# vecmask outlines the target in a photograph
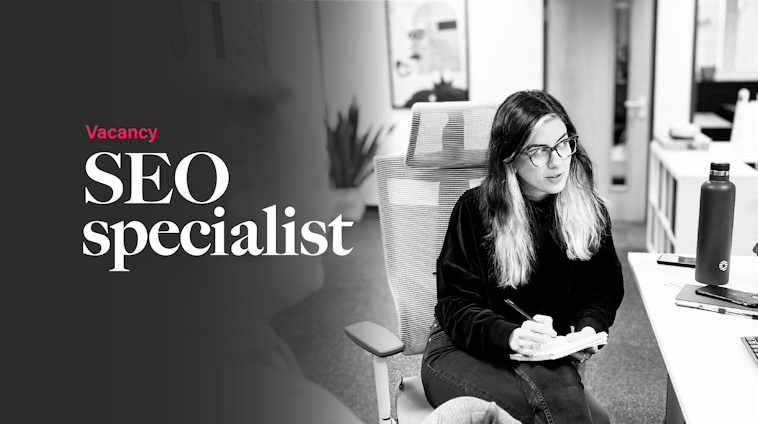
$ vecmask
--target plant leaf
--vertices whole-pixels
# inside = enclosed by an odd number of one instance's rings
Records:
[[[371,138],[372,126],[362,135],[358,135],[359,113],[359,108],[354,97],[346,114],[338,111],[337,122],[333,128],[329,126],[328,120],[324,120],[327,131],[327,148],[330,160],[330,169],[329,173],[332,186],[336,188],[359,187],[373,171],[373,159],[378,149],[383,130],[381,125]],[[393,125],[386,131],[385,135],[390,135],[396,126]]]

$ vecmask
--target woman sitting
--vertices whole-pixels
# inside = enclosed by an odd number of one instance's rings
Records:
[[[454,397],[471,396],[494,402],[522,423],[592,423],[609,419],[600,407],[590,407],[576,364],[590,358],[598,349],[591,348],[562,359],[548,361],[520,362],[509,359],[510,354],[534,355],[557,335],[565,335],[570,340],[609,330],[624,294],[622,270],[612,241],[610,220],[605,203],[595,188],[591,163],[564,108],[555,98],[542,91],[523,91],[509,96],[497,110],[491,131],[488,158],[489,172],[482,185],[463,194],[454,208],[437,266],[437,292],[436,319],[423,360],[422,379],[428,401],[435,407]],[[507,305],[504,300],[508,298],[534,318],[528,321]]]

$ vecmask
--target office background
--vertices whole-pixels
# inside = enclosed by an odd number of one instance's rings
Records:
[[[608,149],[596,148],[593,158],[599,177],[609,180],[598,184],[608,193],[638,178],[641,192],[642,216],[616,218],[613,232],[624,268],[626,295],[611,334],[611,343],[589,364],[587,386],[618,423],[660,422],[665,410],[666,371],[626,259],[627,252],[647,251],[644,209],[647,171],[647,143],[658,133],[666,133],[671,125],[693,122],[696,112],[711,112],[728,121],[732,118],[722,105],[735,102],[737,89],[747,85],[755,96],[758,65],[754,58],[758,42],[741,40],[742,55],[732,52],[749,72],[724,72],[723,46],[716,47],[718,25],[737,26],[734,14],[743,11],[742,25],[731,37],[743,37],[747,27],[758,15],[758,6],[750,2],[680,1],[587,1],[576,7],[600,10],[599,16],[562,19],[560,14],[583,13],[560,1],[468,2],[468,92],[470,100],[499,102],[512,92],[524,88],[543,88],[564,94],[570,113],[592,115],[580,128],[606,125],[607,139],[615,141]],[[272,324],[293,348],[309,378],[327,388],[368,423],[376,418],[372,360],[342,334],[341,327],[368,319],[396,332],[394,305],[386,283],[377,213],[372,208],[352,230],[348,241],[356,248],[349,258],[324,257],[326,280],[322,290],[294,308],[291,314],[280,314]],[[355,100],[361,107],[364,128],[372,124],[391,124],[397,126],[380,151],[384,154],[404,154],[410,129],[410,110],[392,107],[386,6],[381,3],[343,5],[325,1],[317,5],[327,119],[334,123],[337,112]],[[582,83],[570,68],[582,59],[552,49],[583,41],[589,49],[612,50],[624,43],[628,60],[630,36],[649,44],[642,54],[649,73],[641,78],[647,102],[643,107],[649,116],[639,140],[627,143],[627,151],[618,152],[618,120],[613,110],[594,107],[587,111],[576,110],[596,102],[622,103],[638,97],[612,98],[619,93],[611,74],[622,71],[604,55],[587,56],[595,68],[591,83]],[[417,375],[420,359],[394,358],[390,360],[391,388],[403,377]],[[361,189],[369,206],[377,202],[370,179]],[[642,172],[624,181],[624,167],[640,167]],[[716,65],[716,50],[720,55],[721,75],[709,74]],[[728,140],[729,133],[712,133],[714,140]],[[587,99],[574,101],[571,96],[581,96],[593,91]],[[708,57],[696,58],[697,48]],[[604,137],[590,128],[591,137]],[[727,23],[717,23],[718,12]],[[580,48],[575,54],[588,54]],[[638,26],[629,26],[632,18]]]
[[[645,236],[646,170],[649,143],[655,132],[666,131],[672,125],[691,122],[696,102],[693,94],[699,73],[695,70],[696,0],[620,1],[472,0],[465,2],[467,90],[469,100],[499,102],[516,90],[545,88],[557,95],[576,122],[593,160],[601,190],[616,205],[632,205],[618,208],[618,213],[639,208],[637,216],[614,218],[615,241],[624,265],[627,294],[611,336],[612,343],[589,365],[588,386],[618,422],[659,422],[665,399],[665,370],[626,262],[626,252],[646,250]],[[379,127],[395,129],[382,137],[377,154],[403,154],[410,129],[410,109],[392,107],[387,5],[382,2],[323,2],[173,2],[155,13],[157,25],[167,27],[163,43],[170,46],[171,68],[202,72],[208,58],[228,64],[265,70],[290,87],[290,98],[305,112],[285,121],[309,134],[293,139],[270,137],[281,145],[260,148],[268,139],[255,141],[261,150],[255,165],[271,165],[266,154],[295,154],[302,169],[287,175],[308,178],[318,171],[324,180],[329,169],[323,154],[309,156],[314,146],[328,146],[327,126],[334,128],[353,100],[360,110],[357,132],[372,134]],[[376,420],[374,384],[370,360],[342,334],[343,326],[369,319],[396,331],[394,309],[386,282],[372,178],[360,185],[361,197],[369,207],[364,218],[345,232],[345,246],[354,248],[350,256],[323,256],[324,282],[317,271],[301,273],[292,279],[314,293],[275,316],[271,324],[292,349],[306,376],[329,391],[367,423]],[[640,27],[643,51],[641,92],[618,98],[618,39],[629,41]],[[123,15],[121,39],[131,44],[127,31],[136,31],[148,39],[153,35],[129,25],[145,14],[123,7],[116,10]],[[391,360],[393,381],[417,373],[418,358],[411,360]],[[114,67],[115,81],[127,81],[136,73],[150,73],[134,61]],[[139,97],[133,91],[153,89],[121,83],[117,96]],[[635,137],[620,138],[627,123],[639,123]],[[638,103],[619,115],[614,106],[625,99]],[[121,114],[127,117],[132,111],[123,103]],[[733,2],[723,4],[754,5],[750,0]],[[263,277],[280,277],[269,268]],[[620,27],[630,30],[627,36],[617,34]],[[710,83],[720,82],[717,68]],[[630,10],[645,10],[641,16],[631,15]],[[641,26],[631,25],[632,19],[641,19]],[[288,185],[291,195],[300,191]]]

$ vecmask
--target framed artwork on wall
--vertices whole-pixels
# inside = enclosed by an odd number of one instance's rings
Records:
[[[467,28],[467,8],[465,0],[445,0],[441,1],[387,2],[386,7],[392,102],[393,108],[409,108],[417,102],[465,101],[469,99]]]

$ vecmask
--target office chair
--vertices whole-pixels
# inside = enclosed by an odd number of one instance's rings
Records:
[[[434,318],[434,308],[436,304],[436,262],[442,246],[452,210],[460,196],[468,189],[478,186],[486,175],[486,157],[491,127],[498,105],[467,102],[449,102],[445,103],[416,103],[412,110],[412,129],[406,156],[381,156],[375,158],[381,232],[389,285],[396,306],[400,338],[381,326],[367,321],[345,327],[345,333],[358,345],[373,355],[373,359],[380,423],[392,422],[387,357],[402,352],[406,356],[423,354]],[[421,423],[433,410],[426,400],[420,375],[402,379],[395,393],[398,423],[403,424]],[[601,410],[594,400],[589,400],[595,418],[595,408]]]

